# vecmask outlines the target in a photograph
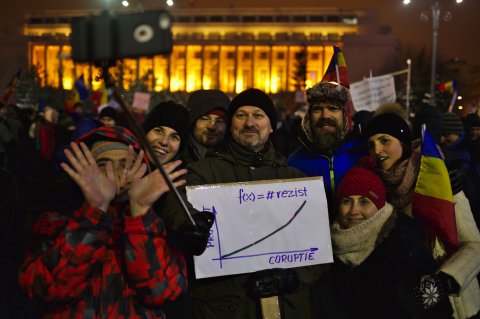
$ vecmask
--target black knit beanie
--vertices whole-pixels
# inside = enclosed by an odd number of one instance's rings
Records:
[[[365,130],[365,135],[367,139],[374,135],[379,134],[387,134],[392,136],[403,142],[408,148],[411,144],[411,133],[408,124],[399,116],[393,113],[384,113],[376,116],[369,122]]]
[[[154,107],[152,109],[148,114],[146,119],[143,124],[143,129],[146,134],[154,128],[161,126],[165,126],[174,129],[179,135],[181,139],[180,150],[182,150],[188,137],[189,121],[188,113],[187,109],[183,106],[172,101],[168,101],[160,103]]]
[[[104,117],[109,117],[116,121],[118,121],[118,112],[112,107],[109,106],[105,107],[100,111],[99,118]]]
[[[277,123],[277,113],[272,100],[266,93],[258,89],[254,88],[250,88],[240,93],[231,101],[228,114],[229,120],[230,125],[234,114],[239,107],[246,106],[255,106],[263,110],[269,118],[271,126],[273,131],[275,131]]]

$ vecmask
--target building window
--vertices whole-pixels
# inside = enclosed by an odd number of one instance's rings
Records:
[[[223,22],[223,16],[211,16],[210,18],[210,22]]]
[[[271,16],[260,16],[259,18],[259,22],[271,22],[273,21],[273,17]]]
[[[313,60],[318,60],[319,58],[319,53],[312,53],[310,58]]]
[[[205,16],[194,16],[193,19],[194,22],[207,22],[207,17]]]
[[[226,16],[226,21],[229,22],[238,22],[240,21],[240,17],[238,16]]]
[[[331,15],[327,16],[327,22],[335,23],[339,23],[340,21],[340,17],[337,15],[333,16],[335,15]]]
[[[283,15],[277,15],[279,16],[275,16],[275,21],[278,22],[288,22],[289,20],[289,16]]]
[[[210,59],[218,59],[219,57],[219,52],[215,51],[213,52],[211,52],[210,55]]]
[[[307,18],[306,20],[306,16],[293,16],[292,19],[293,22],[306,22]]]
[[[203,57],[203,55],[201,51],[199,52],[195,52],[194,57],[196,59],[202,59]]]
[[[243,22],[254,22],[256,21],[256,17],[254,16],[243,16],[242,18]]]
[[[234,59],[235,57],[235,52],[227,52],[227,59]]]
[[[260,52],[259,57],[261,60],[266,60],[268,57],[268,53],[266,52]]]
[[[277,55],[277,59],[280,60],[284,60],[285,58],[285,53],[283,52],[278,52]]]
[[[250,60],[251,58],[251,52],[243,52],[243,60]]]
[[[190,22],[190,16],[179,16],[176,18],[177,22],[182,23],[186,23]]]
[[[323,16],[310,16],[310,21],[313,22],[323,22],[325,21],[325,17]]]

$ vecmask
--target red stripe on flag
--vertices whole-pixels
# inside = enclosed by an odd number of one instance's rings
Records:
[[[459,244],[457,235],[456,226],[455,214],[446,213],[444,212],[454,211],[454,205],[452,202],[430,196],[414,193],[412,201],[412,209],[414,217],[422,221],[426,227],[431,229],[441,240],[449,254],[451,254],[457,250]]]

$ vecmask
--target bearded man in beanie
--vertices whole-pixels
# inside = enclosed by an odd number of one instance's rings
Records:
[[[228,122],[230,129],[230,134],[224,143],[206,153],[205,159],[192,163],[188,166],[187,185],[196,185],[278,179],[296,178],[305,176],[299,171],[287,166],[285,159],[277,155],[269,138],[276,128],[277,114],[271,98],[261,90],[251,88],[240,93],[231,101],[228,114]],[[277,293],[282,295],[281,306],[284,310],[285,318],[310,318],[310,309],[308,299],[307,277],[302,268],[293,268],[289,269],[271,269],[251,274],[244,274],[195,280],[191,278],[190,296],[193,302],[194,318],[217,319],[231,318],[238,319],[252,319],[261,318],[258,291],[268,284],[276,283]],[[166,209],[170,217],[164,217],[164,219],[173,221],[173,225],[181,225],[185,218],[173,202],[171,209]],[[167,199],[173,197],[167,194]]]
[[[119,127],[101,127],[71,143],[71,148],[64,151],[71,165],[62,162],[62,167],[79,187],[84,197],[83,204],[72,213],[49,211],[40,216],[33,227],[33,237],[19,274],[20,285],[29,297],[39,299],[42,303],[42,318],[166,318],[162,306],[168,300],[174,300],[187,288],[185,261],[182,255],[168,246],[166,239],[166,230],[163,222],[150,208],[159,196],[168,191],[168,186],[158,170],[146,174],[148,165],[135,137],[126,129]],[[181,162],[177,161],[163,166],[173,181],[185,174],[185,170],[173,171]],[[175,187],[184,184],[184,180],[174,182]]]
[[[227,129],[227,116],[230,100],[224,92],[214,89],[209,90],[200,90],[196,91],[191,94],[187,103],[187,108],[189,113],[190,123],[190,134],[188,142],[188,154],[193,161],[197,161],[201,159],[205,158],[206,152],[224,141]]]
[[[366,154],[363,141],[358,137],[350,135],[351,126],[350,111],[352,103],[349,91],[346,87],[333,82],[321,82],[306,91],[308,108],[302,122],[303,133],[299,138],[300,148],[290,155],[287,164],[300,170],[307,176],[322,176],[327,197],[330,220],[334,217],[336,209],[335,200],[335,190],[347,171],[356,164],[359,159]]]

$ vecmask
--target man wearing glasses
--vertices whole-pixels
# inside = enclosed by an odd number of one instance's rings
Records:
[[[187,108],[189,112],[190,126],[190,136],[188,144],[188,154],[193,161],[197,161],[204,158],[207,151],[223,142],[224,140],[227,128],[227,114],[230,100],[226,94],[219,90],[199,90],[192,93],[187,103]]]
[[[359,138],[355,138],[349,134],[352,126],[349,111],[353,107],[349,91],[346,87],[333,82],[319,82],[307,91],[308,108],[302,122],[302,132],[298,139],[301,146],[288,158],[288,164],[300,170],[307,176],[322,176],[324,182],[329,208],[329,214],[331,221],[335,213],[335,190],[348,169],[355,165],[359,158],[366,155],[362,142]]]

